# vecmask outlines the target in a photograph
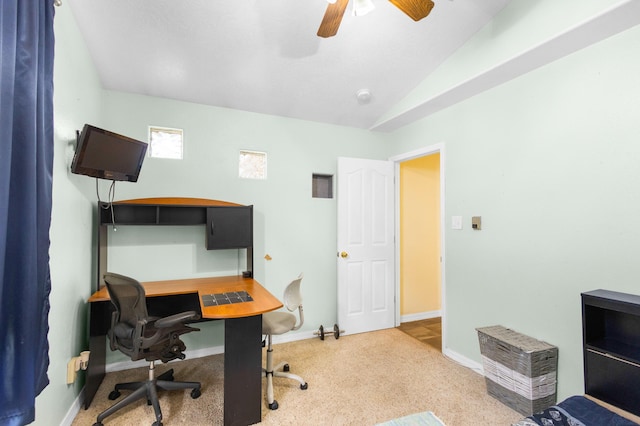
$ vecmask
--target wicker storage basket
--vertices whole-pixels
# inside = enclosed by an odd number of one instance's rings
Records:
[[[556,385],[556,378],[558,358],[558,349],[550,344],[537,340],[501,326],[492,326],[477,329],[488,393],[492,396],[523,415],[530,415],[541,411],[556,403],[557,394]]]

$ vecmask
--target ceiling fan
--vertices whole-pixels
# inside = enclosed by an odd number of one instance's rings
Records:
[[[349,0],[330,0],[317,33],[318,36],[326,38],[336,35]],[[431,0],[388,0],[415,21],[418,21],[427,16],[431,11],[435,3]],[[374,6],[369,2],[371,8]],[[357,2],[359,0],[353,0]]]

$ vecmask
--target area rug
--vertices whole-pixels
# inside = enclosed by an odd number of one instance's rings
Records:
[[[380,423],[376,426],[417,426],[421,425],[426,426],[445,426],[443,422],[432,412],[428,411],[429,412],[423,412],[410,415],[396,419],[391,420],[383,423]]]

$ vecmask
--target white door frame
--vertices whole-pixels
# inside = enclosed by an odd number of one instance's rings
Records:
[[[395,233],[396,237],[395,252],[395,270],[396,274],[395,281],[395,323],[396,327],[400,325],[401,316],[400,311],[400,241],[400,163],[413,159],[433,154],[440,153],[440,230],[441,252],[441,307],[442,329],[442,351],[445,352],[446,347],[446,306],[445,302],[446,298],[445,271],[445,206],[445,150],[444,143],[440,143],[412,151],[394,156],[388,160],[394,162],[395,174]]]

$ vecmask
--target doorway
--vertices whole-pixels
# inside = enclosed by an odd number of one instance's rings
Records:
[[[416,330],[423,329],[424,322],[435,321],[442,328],[441,347],[446,348],[445,334],[444,245],[444,146],[439,144],[390,158],[395,163],[396,201],[396,232],[397,238],[396,253],[396,326],[416,324]]]

